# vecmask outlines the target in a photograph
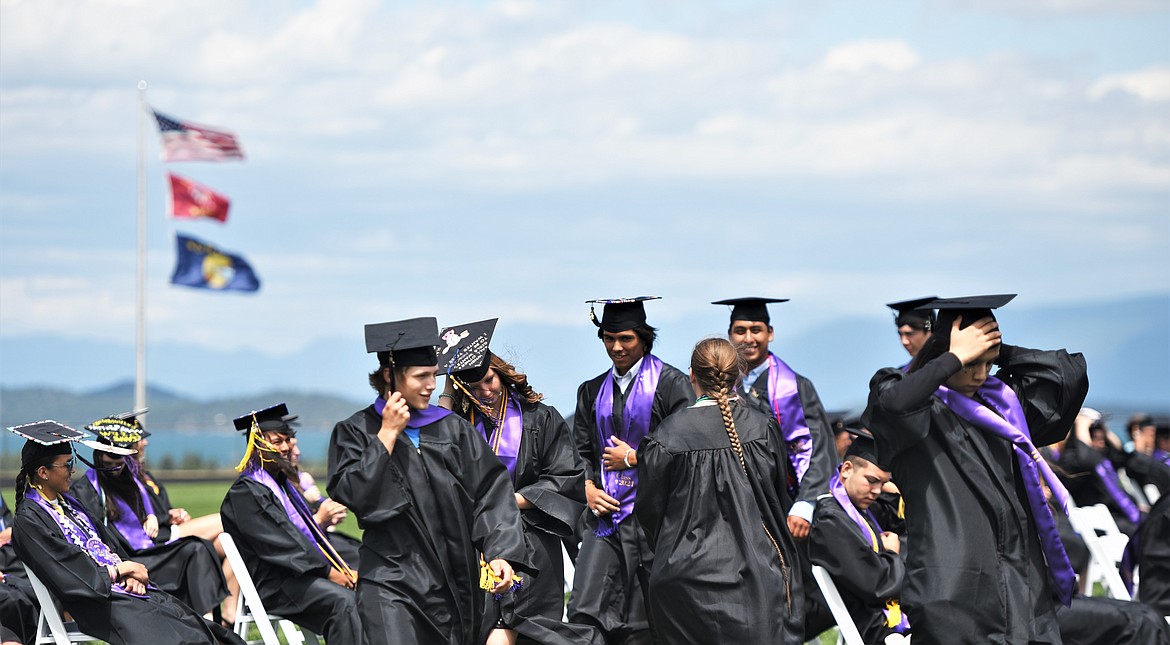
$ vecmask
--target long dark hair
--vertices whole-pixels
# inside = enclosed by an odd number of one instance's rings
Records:
[[[152,510],[145,507],[138,488],[138,481],[128,462],[132,457],[123,457],[124,463],[123,467],[116,473],[96,468],[98,482],[106,493],[108,498],[116,498],[126,503],[140,523],[145,521]],[[104,504],[106,517],[111,522],[115,522],[121,518],[121,512],[118,505],[111,499]],[[94,452],[94,463],[99,463],[98,451]]]

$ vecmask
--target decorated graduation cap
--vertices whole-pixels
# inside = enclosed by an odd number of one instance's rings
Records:
[[[740,321],[762,322],[770,324],[770,315],[767,308],[767,304],[788,302],[788,299],[757,297],[740,297],[711,302],[715,305],[728,305],[732,307],[730,318],[731,322]]]
[[[122,448],[132,448],[145,437],[149,435],[139,421],[138,417],[147,413],[148,407],[125,412],[100,419],[91,423],[84,429],[95,434],[101,443]]]
[[[397,321],[365,325],[366,348],[368,353],[376,353],[381,367],[432,366],[437,364],[436,347],[439,343],[437,322],[434,317],[422,317]]]
[[[51,419],[7,428],[7,430],[27,440],[21,454],[22,467],[43,458],[73,453],[73,442],[78,442],[89,447],[114,454],[123,455],[134,454],[135,450],[116,447],[98,442],[91,432],[72,428]]]
[[[262,462],[273,460],[265,457],[264,453],[280,452],[263,436],[264,432],[279,432],[295,437],[295,429],[292,424],[298,417],[290,414],[285,403],[280,403],[233,419],[234,427],[245,434],[247,445],[245,453],[236,468],[237,471],[243,471],[253,459],[254,455],[259,455]]]
[[[936,295],[889,303],[885,305],[895,313],[895,326],[900,327],[904,325],[908,325],[913,328],[929,331],[932,329],[933,317],[933,308],[921,309],[918,308],[938,300]]]
[[[485,377],[490,366],[490,344],[498,319],[490,319],[444,328],[439,335],[441,343],[438,352],[439,369],[441,373],[454,377],[464,383],[476,383]]]
[[[593,299],[585,302],[590,305],[590,320],[603,331],[613,333],[630,330],[636,327],[647,325],[644,301],[660,299],[660,296],[638,296],[627,298]],[[594,304],[604,304],[602,317],[600,322],[595,314]]]
[[[848,428],[848,430],[853,436],[852,442],[845,453],[845,457],[855,456],[865,460],[875,465],[884,470],[889,470],[879,459],[876,443],[872,434],[868,431],[861,428]]]
[[[937,310],[934,332],[949,338],[951,327],[956,319],[961,316],[962,320],[960,328],[965,328],[982,318],[989,317],[994,318],[993,310],[1003,306],[1015,298],[1017,294],[996,294],[992,295],[970,296],[955,298],[939,298],[917,306],[918,310]]]

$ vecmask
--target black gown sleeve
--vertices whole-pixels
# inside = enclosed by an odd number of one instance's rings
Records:
[[[1016,391],[1022,404],[1034,444],[1038,446],[1048,445],[1066,437],[1088,393],[1087,364],[1080,353],[1070,354],[1066,350],[1044,351],[1002,344],[997,362],[1001,367],[996,376],[1007,383]]]
[[[327,577],[331,567],[314,544],[298,531],[286,514],[283,505],[266,486],[241,477],[230,488],[221,507],[225,527],[236,527],[234,538],[239,541],[248,543],[257,556],[265,565],[274,569],[288,571],[290,575],[308,575],[316,577]]]
[[[962,367],[958,357],[948,352],[932,360],[917,371],[907,374],[896,368],[886,368],[878,371],[871,380],[869,401],[862,418],[862,425],[872,431],[878,444],[879,457],[888,463],[894,461],[900,453],[921,441],[927,436],[931,427],[931,402],[934,392]]]
[[[660,421],[672,414],[688,407],[694,402],[695,395],[688,376],[673,366],[665,365],[664,366],[655,395],[656,415]]]
[[[832,577],[835,583],[871,606],[883,606],[888,599],[900,597],[906,573],[904,565],[899,555],[891,551],[874,552],[859,535],[857,526],[840,507],[836,499],[823,499],[815,514],[809,537],[809,556],[812,563],[823,567]]]
[[[598,475],[600,468],[600,457],[594,447],[593,435],[596,434],[594,407],[596,394],[589,385],[594,381],[586,381],[578,388],[577,397],[577,404],[573,420],[573,438],[575,442],[577,451],[582,460],[585,480],[591,480],[599,484]]]
[[[584,471],[581,460],[577,453],[569,427],[556,409],[549,406],[539,405],[526,410],[525,426],[532,418],[533,432],[525,428],[524,432],[537,441],[538,459],[537,466],[539,473],[536,481],[516,490],[535,507],[522,512],[522,518],[528,523],[547,532],[561,536],[571,535],[575,524],[583,509],[584,499]]]
[[[671,470],[673,455],[655,439],[653,435],[646,435],[638,448],[638,464],[639,478],[634,507],[634,514],[653,551],[657,548],[657,540],[662,518],[665,512],[673,480]]]
[[[797,501],[805,501],[815,506],[817,497],[827,492],[830,479],[836,468],[837,460],[835,449],[835,439],[822,404],[812,382],[806,378],[797,376],[798,391],[806,423],[810,431],[812,450],[808,467],[798,488]]]
[[[364,424],[366,415],[373,414],[371,407],[334,426],[328,453],[328,490],[330,496],[353,512],[362,527],[387,521],[406,511],[412,503],[406,478],[376,435],[366,431]],[[413,450],[414,446],[403,432],[399,437],[394,450]]]
[[[472,541],[483,554],[485,561],[503,559],[521,571],[536,572],[524,534],[519,512],[514,496],[514,489],[507,470],[482,437],[466,420],[453,415],[445,418],[462,426],[456,433],[462,469],[456,475],[472,499],[470,523]]]

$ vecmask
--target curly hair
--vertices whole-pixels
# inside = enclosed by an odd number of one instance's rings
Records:
[[[515,366],[493,353],[489,353],[490,359],[490,366],[506,389],[523,401],[529,403],[535,403],[543,400],[544,395],[535,391],[528,381],[527,375],[517,370]],[[490,416],[491,412],[483,408],[482,404],[467,392],[472,384],[459,381],[461,387],[456,387],[454,391],[454,410],[458,412],[463,416],[468,416],[473,407],[480,412]]]

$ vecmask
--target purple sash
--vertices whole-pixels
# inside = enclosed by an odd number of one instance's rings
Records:
[[[840,479],[840,475],[837,471],[831,478],[829,488],[831,494],[857,526],[863,539],[870,544],[870,548],[876,553],[881,553],[881,546],[877,536],[882,530],[879,523],[870,511],[866,509],[865,513],[873,526],[878,528],[876,533],[866,522],[861,513],[852,502]],[[892,599],[883,610],[888,626],[898,633],[907,633],[910,628],[908,617],[902,612],[896,598]],[[890,624],[892,606],[897,608],[897,622],[894,626]]]
[[[93,487],[105,505],[114,505],[118,510],[118,519],[114,522],[114,526],[126,540],[131,550],[137,551],[155,546],[154,540],[146,534],[144,527],[131,507],[126,501],[117,496],[106,494],[98,481],[96,470],[91,469],[86,472],[86,478]],[[133,480],[137,487],[143,504],[144,511],[147,515],[156,514],[144,485],[135,476]]]
[[[783,437],[788,446],[788,453],[796,474],[797,482],[801,482],[810,464],[812,451],[812,441],[811,432],[807,424],[798,390],[798,385],[795,372],[773,353],[768,354],[768,399],[780,425]]]
[[[1060,508],[1067,514],[1069,498],[1068,493],[1031,441],[1023,409],[1016,394],[1002,380],[989,376],[977,394],[987,403],[987,407],[944,386],[938,388],[936,395],[952,412],[981,430],[1011,443],[1019,466],[1031,514],[1057,595],[1065,606],[1069,606],[1076,586],[1076,578],[1058,534],[1051,509],[1045,500],[1041,484],[1041,476],[1045,480]]]
[[[1141,518],[1140,511],[1132,499],[1123,489],[1117,473],[1112,464],[1107,458],[1102,458],[1100,462],[1095,466],[1094,470],[1109,495],[1122,510],[1127,519],[1134,524],[1139,523]]]
[[[25,499],[39,505],[56,522],[66,539],[84,552],[101,567],[116,566],[122,562],[121,557],[102,541],[95,528],[79,503],[65,494],[58,495],[58,502],[72,521],[68,520],[47,500],[36,491],[31,489],[25,493]],[[137,597],[146,598],[145,594],[140,595],[128,591],[119,583],[112,583],[111,591]]]
[[[495,454],[506,467],[514,484],[515,473],[519,449],[523,432],[523,412],[517,399],[506,388],[503,393],[507,400],[502,427],[487,429],[491,424],[485,415],[478,413],[474,413],[475,425]]]
[[[270,489],[281,503],[290,520],[300,533],[316,544],[316,539],[307,524],[315,523],[312,514],[308,513],[308,518],[303,516],[293,501],[294,496],[299,498],[299,494],[292,494],[279,485],[273,476],[261,467],[253,464],[243,472],[242,476],[258,482]]]
[[[427,409],[421,410],[410,409],[410,418],[407,425],[413,428],[420,428],[438,421],[450,414],[451,411],[440,407],[428,405]],[[378,397],[374,404],[376,413],[381,417],[386,403],[385,399]]]
[[[1170,453],[1165,452],[1161,450],[1156,449],[1153,453],[1153,457],[1160,462],[1170,466]]]
[[[596,423],[602,446],[612,446],[610,437],[614,436],[622,440],[635,449],[649,432],[653,403],[663,364],[661,360],[651,354],[646,354],[637,374],[630,385],[624,408],[621,428],[615,428],[613,422],[613,392],[616,376],[615,368],[611,369],[601,385],[594,407]],[[633,512],[638,477],[637,468],[612,471],[606,469],[602,460],[601,465],[601,477],[604,491],[619,502],[619,509],[613,513],[600,515],[595,533],[599,537],[605,537],[613,533],[621,522]]]

